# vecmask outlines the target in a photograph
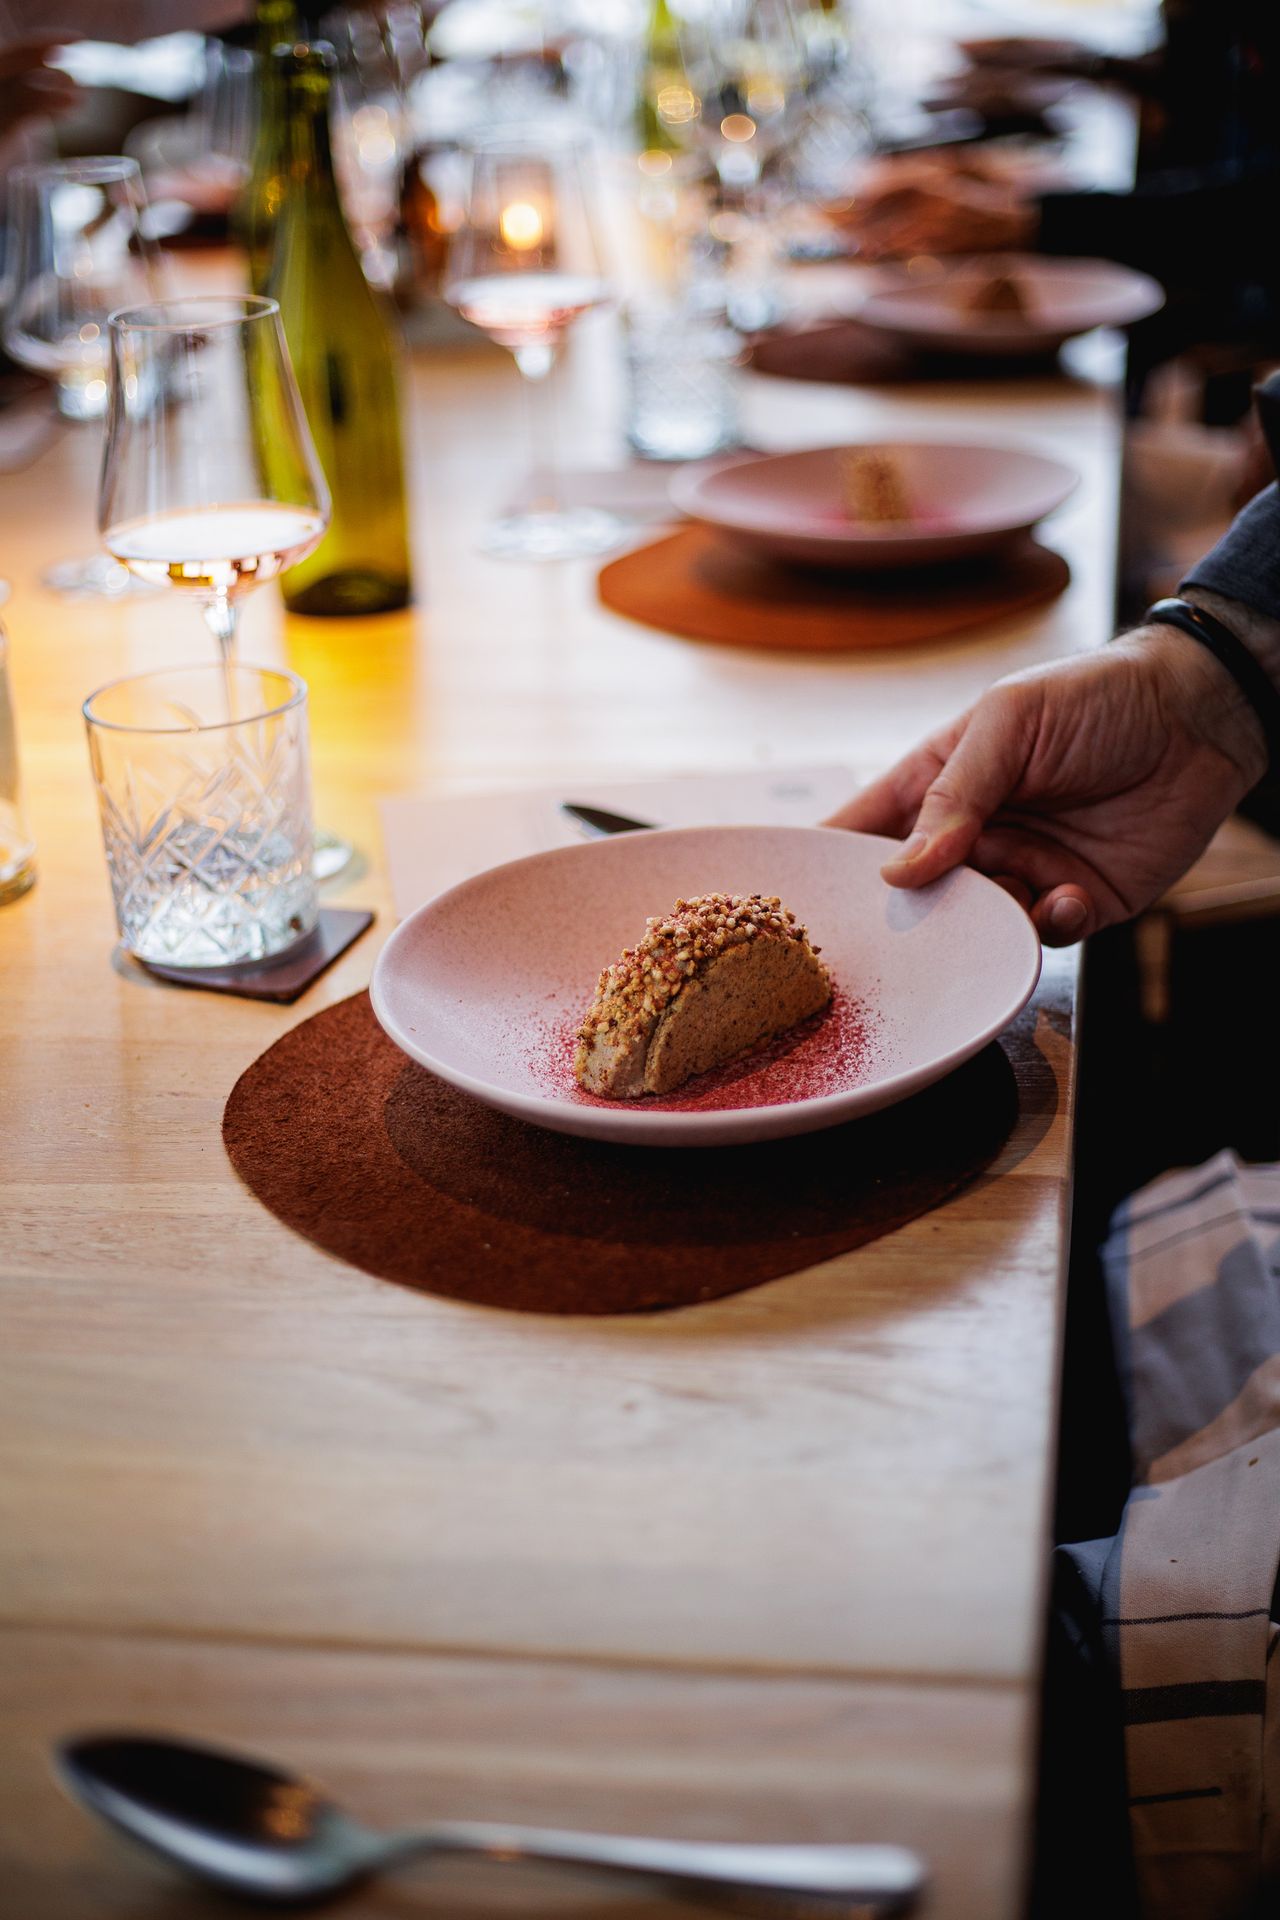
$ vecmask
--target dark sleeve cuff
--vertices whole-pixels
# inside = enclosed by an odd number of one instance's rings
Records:
[[[1065,256],[1094,256],[1127,259],[1129,249],[1126,244],[1130,210],[1126,203],[1127,197],[1100,191],[1066,191],[1043,195],[1038,201],[1039,223],[1035,244],[1038,250],[1050,255]]]
[[[1202,588],[1242,603],[1267,616],[1280,620],[1280,489],[1273,482],[1244,509],[1218,544],[1192,570],[1180,585]]]
[[[1199,288],[1212,272],[1230,273],[1233,285],[1240,276],[1240,235],[1268,232],[1280,179],[1280,166],[1268,160],[1244,168],[1227,164],[1164,170],[1139,181],[1131,192],[1079,191],[1043,195],[1039,201],[1038,247],[1048,254],[1098,256],[1128,264],[1166,281],[1187,279],[1189,262]]]

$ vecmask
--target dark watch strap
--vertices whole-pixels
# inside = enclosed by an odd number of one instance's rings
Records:
[[[1280,478],[1280,374],[1273,374],[1253,388],[1255,408],[1276,475]]]
[[[1143,624],[1166,624],[1176,627],[1206,647],[1232,676],[1260,723],[1267,745],[1271,775],[1280,774],[1280,693],[1247,646],[1219,619],[1198,606],[1179,598],[1166,598],[1156,602],[1145,613]]]

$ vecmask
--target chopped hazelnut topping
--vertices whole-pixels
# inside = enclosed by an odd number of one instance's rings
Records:
[[[599,975],[598,1002],[588,1013],[578,1036],[584,1043],[600,1031],[632,1030],[657,1017],[703,964],[727,947],[763,937],[800,943],[808,939],[806,930],[776,896],[713,894],[690,900],[678,899],[669,915],[649,917],[644,938]]]

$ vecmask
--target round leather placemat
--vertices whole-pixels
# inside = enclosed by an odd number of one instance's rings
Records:
[[[842,318],[796,327],[781,327],[754,337],[745,360],[755,372],[775,377],[831,384],[875,385],[937,380],[1019,380],[1061,373],[1056,352],[1033,356],[982,356],[915,350],[893,334],[866,326],[854,319]]]
[[[285,1225],[371,1274],[448,1297],[496,1307],[561,1314],[611,1314],[668,1308],[717,1298],[808,1267],[874,1239],[936,1206],[991,1164],[1017,1118],[1018,1099],[1012,1067],[995,1044],[947,1079],[897,1107],[825,1132],[751,1146],[683,1151],[624,1147],[551,1133],[492,1110],[408,1061],[378,1027],[365,993],[300,1023],[265,1052],[236,1083],[225,1110],[222,1135],[233,1166],[251,1190]]]
[[[782,326],[753,337],[745,361],[753,371],[774,377],[837,384],[878,384],[910,380],[918,371],[910,351],[891,335],[875,332],[850,319],[838,319],[791,327]]]
[[[680,637],[778,651],[853,651],[911,645],[952,637],[1057,598],[1070,581],[1067,561],[1027,536],[992,558],[875,574],[783,566],[755,556],[700,526],[689,526],[607,563],[598,576],[598,598],[612,611]]]

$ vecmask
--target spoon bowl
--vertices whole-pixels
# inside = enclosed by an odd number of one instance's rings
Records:
[[[385,1852],[385,1840],[360,1826],[306,1780],[288,1775],[263,1762],[202,1745],[159,1738],[104,1735],[68,1741],[57,1750],[57,1772],[76,1799],[115,1828],[193,1874],[227,1889],[285,1903],[321,1900],[342,1891],[373,1871]]]
[[[754,1911],[797,1916],[832,1916],[857,1909],[886,1914],[908,1912],[924,1885],[924,1869],[912,1853],[889,1845],[809,1846],[697,1843],[455,1821],[388,1835],[364,1827],[309,1782],[259,1760],[200,1744],[155,1736],[99,1734],[69,1740],[56,1749],[56,1771],[74,1798],[113,1827],[185,1871],[234,1895],[284,1906],[320,1902],[346,1891],[370,1874],[418,1856],[461,1852],[504,1861],[537,1859],[656,1881],[708,1899],[752,1901]]]

